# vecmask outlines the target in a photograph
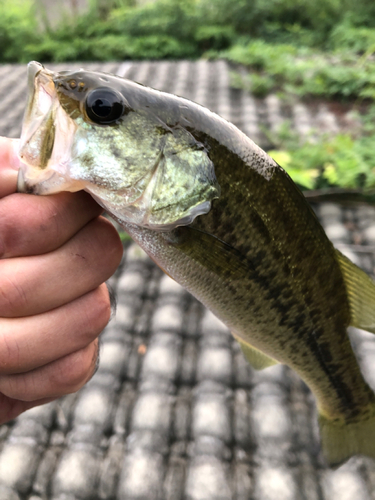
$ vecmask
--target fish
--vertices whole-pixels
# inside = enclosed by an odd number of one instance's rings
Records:
[[[375,458],[375,395],[363,378],[346,330],[352,326],[375,333],[375,285],[372,279],[335,248],[327,237],[310,205],[283,168],[235,126],[209,110],[187,99],[149,88],[118,76],[85,70],[53,72],[32,61],[28,67],[28,96],[18,153],[22,163],[18,178],[18,192],[47,196],[62,191],[87,191],[129,234],[147,253],[163,271],[191,293],[227,325],[251,365],[259,370],[280,362],[293,369],[309,387],[316,398],[323,454],[330,466],[337,467],[354,455],[360,454]]]

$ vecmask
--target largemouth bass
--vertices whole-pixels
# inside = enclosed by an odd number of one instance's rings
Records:
[[[297,372],[311,389],[317,401],[323,451],[329,464],[337,466],[356,453],[375,457],[375,396],[361,375],[347,335],[347,326],[352,325],[375,333],[375,287],[372,280],[334,248],[302,194],[281,167],[233,125],[203,107],[185,99],[154,90],[116,76],[83,70],[55,73],[32,61],[28,71],[29,94],[20,143],[19,155],[24,164],[19,173],[18,191],[46,195],[62,191],[86,190],[108,211],[163,270],[195,296],[228,326],[251,364],[259,369],[277,363],[284,363]]]

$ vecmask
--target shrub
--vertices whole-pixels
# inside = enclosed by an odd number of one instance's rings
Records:
[[[162,35],[181,40],[193,40],[197,23],[195,4],[195,0],[186,0],[182,2],[178,0],[157,0],[154,2],[148,3],[137,8],[124,8],[114,9],[110,14],[109,19],[112,29],[118,33],[125,33],[130,36],[135,37],[157,36]]]
[[[233,62],[239,63],[248,67],[250,71],[249,81],[259,81],[265,84],[266,91],[274,90],[283,90],[304,97],[310,96],[340,99],[375,98],[374,84],[375,80],[375,61],[371,58],[367,57],[360,60],[353,52],[327,53],[320,52],[307,48],[297,48],[292,45],[279,45],[275,46],[264,41],[258,40],[249,42],[244,45],[235,45],[221,55]],[[254,90],[253,85],[245,82],[242,87]]]
[[[0,61],[5,62],[24,61],[24,45],[31,43],[36,43],[38,39],[38,29],[33,2],[30,0],[0,0]]]
[[[208,53],[212,56],[230,47],[239,54],[248,41],[255,45],[246,48],[247,56],[255,59],[245,63],[260,66],[274,78],[281,72],[276,70],[270,73],[270,66],[279,66],[278,55],[296,48],[307,47],[329,48],[334,51],[343,49],[366,54],[371,53],[375,36],[371,28],[375,26],[375,3],[371,0],[317,0],[310,2],[299,0],[162,0],[141,4],[134,0],[89,0],[89,10],[77,16],[74,12],[68,15],[56,26],[42,25],[40,13],[37,21],[32,0],[0,0],[0,25],[1,61],[24,61],[30,58],[41,58],[46,61],[55,60],[92,59],[107,60],[125,57],[136,59],[174,57],[196,58]],[[102,52],[95,49],[94,44],[103,39]],[[126,47],[121,48],[121,43],[126,39]],[[373,94],[368,87],[367,95]]]
[[[375,135],[374,119],[375,115],[375,106],[372,106],[367,116],[363,117],[363,136],[355,137],[349,134],[339,134],[334,137],[315,136],[314,140],[308,139],[301,142],[299,138],[291,132],[288,124],[284,125],[275,141],[278,150],[269,151],[270,155],[290,174],[292,178],[304,188],[311,189],[330,187],[357,188],[375,188],[375,157],[373,153],[373,147]]]

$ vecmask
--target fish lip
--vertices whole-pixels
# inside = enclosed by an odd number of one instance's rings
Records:
[[[35,163],[35,158],[31,155],[30,157],[29,144],[33,136],[47,115],[53,111],[54,100],[56,95],[55,87],[53,81],[54,73],[46,69],[39,62],[33,61],[28,64],[28,97],[24,115],[22,130],[18,150],[18,155],[21,161],[29,167],[33,167]],[[30,192],[28,187],[27,170],[23,174],[19,174],[19,190],[24,190],[18,192]]]
[[[40,72],[42,72],[46,75],[49,75],[53,80],[54,72],[51,71],[47,69],[40,63],[36,61],[32,61],[28,63],[27,70],[28,79],[32,81],[33,82]]]
[[[59,160],[44,166],[45,168],[41,169],[39,164],[40,158],[35,152],[35,144],[38,146],[44,139],[45,135],[49,133],[49,128],[45,126],[46,121],[50,116],[54,121],[58,107],[57,94],[54,81],[56,73],[46,69],[39,62],[33,61],[28,64],[28,100],[26,106],[21,136],[17,152],[22,164],[18,172],[17,187],[17,192],[35,194],[39,195],[44,194],[49,194],[49,186],[51,181],[55,184],[64,182],[64,179],[60,172],[61,166]],[[38,133],[38,129],[42,130],[41,137],[35,136]],[[55,138],[54,143],[53,147],[55,147]]]
[[[18,172],[16,193],[17,192],[20,193],[26,193],[27,191],[27,184],[26,184],[23,172],[24,171],[20,168]]]
[[[52,71],[48,70],[41,64],[35,61],[33,61],[28,64],[27,73],[28,85],[29,101],[27,105],[26,111],[26,115],[30,113],[30,102],[34,97],[35,92],[42,86],[45,92],[52,98],[55,93],[54,77],[55,75]]]
[[[21,165],[21,167],[18,171],[17,182],[16,191],[17,193],[34,194],[39,194],[37,188],[37,186],[33,184],[27,179],[26,179],[24,171],[22,167]]]
[[[23,172],[22,166],[18,171],[16,190],[17,193],[32,194],[39,194],[37,189],[35,185],[28,183],[25,177],[24,170]]]
[[[28,64],[28,71],[27,75],[28,81],[28,97],[29,97],[26,109],[25,117],[29,118],[32,110],[32,106],[31,105],[35,97],[35,93],[42,87],[49,96],[52,99],[56,93],[55,89],[54,80],[55,73],[51,71],[46,69],[43,65],[35,61],[33,61]]]
[[[45,69],[43,65],[36,61],[32,61],[28,63],[27,67],[27,71],[28,83],[32,82],[33,83],[39,72]]]

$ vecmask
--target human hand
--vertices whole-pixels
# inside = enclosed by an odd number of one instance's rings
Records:
[[[87,193],[64,193],[43,197],[15,193],[16,189],[18,163],[14,149],[15,140],[0,138],[0,424],[14,418],[27,409],[50,401],[68,393],[75,392],[90,379],[94,372],[98,353],[98,336],[109,320],[111,307],[107,288],[103,282],[113,274],[121,259],[122,245],[115,229],[107,220],[100,216],[102,210]]]

